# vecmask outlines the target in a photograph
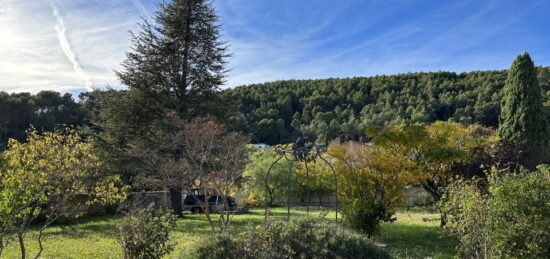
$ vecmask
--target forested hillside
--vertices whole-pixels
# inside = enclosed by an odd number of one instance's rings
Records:
[[[484,71],[457,74],[449,72],[413,73],[388,76],[362,77],[339,79],[307,80],[296,80],[280,81],[239,87],[225,91],[226,98],[238,101],[238,113],[231,118],[231,127],[236,130],[243,130],[252,135],[254,142],[273,144],[291,141],[294,127],[320,141],[336,139],[360,139],[364,134],[366,128],[398,123],[432,122],[438,120],[451,120],[466,124],[477,123],[494,127],[498,125],[498,117],[500,113],[501,92],[506,76],[506,71]],[[539,80],[547,102],[550,95],[550,68],[539,68]]]
[[[395,123],[428,122],[449,119],[467,124],[476,122],[489,126],[497,126],[500,112],[501,92],[506,76],[506,71],[486,71],[457,74],[448,72],[415,73],[385,76],[313,80],[290,80],[242,86],[223,91],[224,98],[235,104],[233,114],[229,120],[230,128],[251,134],[253,142],[273,144],[291,141],[296,128],[320,141],[336,139],[360,139],[364,134],[366,128],[386,125]],[[98,97],[99,91],[80,95],[84,100],[76,101],[71,95],[48,91],[44,91],[34,95],[27,93],[18,93],[10,94],[0,91],[0,151],[4,148],[9,137],[24,141],[26,131],[31,124],[39,130],[51,131],[58,125],[81,125],[94,118],[87,118],[101,109],[92,97]],[[550,106],[550,67],[539,68],[539,81],[542,87],[547,106]],[[111,95],[113,90],[100,92]]]
[[[40,131],[52,131],[59,125],[71,125],[75,126],[80,125],[86,121],[87,117],[82,105],[74,100],[70,94],[61,95],[60,93],[51,91],[43,91],[34,95],[27,93],[17,93],[9,94],[5,92],[0,92],[0,151],[4,149],[9,138],[13,138],[19,141],[24,141],[26,137],[26,132],[31,125]]]

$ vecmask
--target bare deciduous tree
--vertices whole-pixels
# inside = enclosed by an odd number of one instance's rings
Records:
[[[217,219],[219,232],[225,232],[230,223],[235,211],[231,211],[228,203],[231,194],[235,193],[237,189],[243,182],[242,174],[248,160],[248,153],[245,145],[249,141],[248,137],[236,132],[228,132],[223,125],[217,123],[211,119],[197,119],[185,126],[182,142],[186,148],[184,154],[186,158],[188,171],[193,178],[191,182],[197,187],[201,188],[205,194],[205,201],[200,201],[204,212],[211,226],[213,232],[217,231],[212,214],[212,209],[219,213],[219,218]],[[221,199],[221,204],[216,204],[213,208],[208,201],[211,195],[211,188]]]
[[[162,124],[157,126],[162,128],[156,138],[158,152],[150,152],[140,149],[134,150],[134,155],[140,158],[153,171],[139,177],[138,181],[145,186],[158,189],[164,188],[181,190],[191,188],[200,188],[206,197],[195,197],[210,224],[213,232],[225,232],[235,211],[230,209],[229,198],[243,182],[242,174],[248,161],[248,153],[245,146],[249,141],[248,137],[240,133],[230,132],[222,125],[209,118],[198,118],[191,121],[187,121],[181,118],[175,113],[168,113]],[[214,197],[220,198],[214,204],[207,202]],[[214,213],[219,213],[219,217],[215,218]]]

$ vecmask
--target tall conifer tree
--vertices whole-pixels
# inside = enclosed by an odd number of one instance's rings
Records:
[[[540,85],[537,80],[537,72],[533,62],[528,53],[524,53],[516,58],[508,72],[508,76],[503,91],[503,98],[501,108],[500,123],[498,133],[502,140],[522,145],[527,148],[531,155],[538,156],[534,159],[543,159],[549,154],[550,142],[550,128],[544,108]]]
[[[120,81],[128,87],[128,91],[106,95],[102,102],[102,113],[97,121],[101,130],[98,136],[107,156],[117,156],[112,162],[114,170],[128,174],[126,178],[135,180],[138,174],[161,174],[163,159],[178,160],[182,151],[172,146],[168,139],[159,137],[168,135],[172,129],[167,124],[167,114],[174,114],[185,120],[200,116],[209,116],[222,117],[225,108],[218,99],[218,93],[225,80],[225,66],[228,55],[226,43],[220,39],[220,27],[216,13],[211,0],[174,0],[161,3],[158,10],[151,20],[144,19],[140,26],[139,32],[131,34],[132,50],[126,54],[126,59],[122,65],[122,70],[116,72]],[[176,214],[181,214],[181,182],[173,181],[166,184],[171,192],[173,209]]]
[[[173,0],[173,2],[160,4],[160,10],[156,12],[152,23],[145,19],[141,25],[141,31],[137,34],[132,33],[132,40],[133,50],[127,54],[127,58],[123,63],[123,70],[116,73],[123,84],[128,86],[131,91],[139,92],[146,98],[154,100],[164,109],[172,109],[182,116],[186,117],[212,113],[216,107],[207,102],[211,100],[224,82],[226,58],[228,57],[226,43],[220,40],[220,27],[217,16],[210,0]]]

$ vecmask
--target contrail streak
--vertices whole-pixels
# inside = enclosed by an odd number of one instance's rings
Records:
[[[72,63],[74,70],[82,79],[85,83],[88,91],[93,91],[93,84],[89,76],[85,74],[77,60],[75,55],[68,41],[65,33],[66,29],[63,20],[58,11],[57,8],[52,5],[49,6],[53,9],[53,14],[56,19],[56,24],[55,29],[57,32],[59,43],[64,53],[68,60]]]
[[[140,11],[142,16],[146,16],[148,13],[147,9],[145,7],[141,2],[140,0],[131,0],[131,1],[136,8]]]

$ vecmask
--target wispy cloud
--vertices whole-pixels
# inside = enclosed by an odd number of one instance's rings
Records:
[[[451,3],[432,1],[414,3],[400,0],[392,4],[355,1],[352,7],[346,9],[344,15],[334,12],[335,8],[323,8],[328,12],[311,17],[309,10],[303,13],[297,26],[307,25],[309,20],[318,21],[322,26],[286,30],[282,33],[275,30],[280,23],[286,23],[289,17],[281,15],[276,22],[270,22],[258,28],[258,13],[264,16],[273,8],[271,3],[263,12],[240,13],[235,11],[225,13],[224,27],[237,31],[227,37],[235,54],[229,64],[232,68],[228,82],[229,86],[274,80],[287,79],[363,76],[409,72],[446,70],[460,72],[464,71],[507,68],[517,53],[529,50],[536,59],[538,65],[549,65],[550,53],[542,51],[542,41],[536,42],[537,38],[548,38],[534,33],[546,16],[542,16],[542,5],[548,6],[548,2],[537,1],[522,4],[498,0],[484,2],[467,0]],[[257,29],[251,37],[243,37],[243,31],[236,26]],[[226,4],[225,8],[244,5],[245,0],[231,0],[244,2],[239,5]],[[295,7],[301,4],[292,3]],[[322,21],[330,21],[327,25]]]
[[[59,13],[58,9],[55,6],[51,5],[50,6],[52,9],[54,17],[56,18],[56,24],[55,29],[57,32],[59,43],[64,53],[67,58],[71,63],[75,72],[79,75],[84,82],[88,91],[93,91],[93,84],[91,78],[87,75],[85,73],[82,69],[76,57],[66,36],[66,28],[63,19]]]
[[[458,1],[352,0],[287,0],[269,1],[247,0],[214,0],[223,28],[223,37],[229,44],[233,56],[229,59],[227,87],[283,79],[293,79],[362,76],[418,71],[449,70],[459,72],[471,70],[496,69],[506,68],[517,54],[527,50],[532,54],[537,65],[550,65],[549,37],[546,26],[550,21],[546,12],[550,7],[550,2],[545,0],[521,1],[493,0],[489,1],[469,0]],[[0,91],[35,93],[42,90],[52,90],[64,92],[77,92],[92,87],[123,87],[112,71],[118,70],[130,46],[128,31],[138,29],[139,16],[150,16],[155,0],[0,0]]]
[[[138,10],[141,14],[142,16],[146,16],[148,13],[147,9],[145,7],[140,0],[130,0],[133,4]]]

